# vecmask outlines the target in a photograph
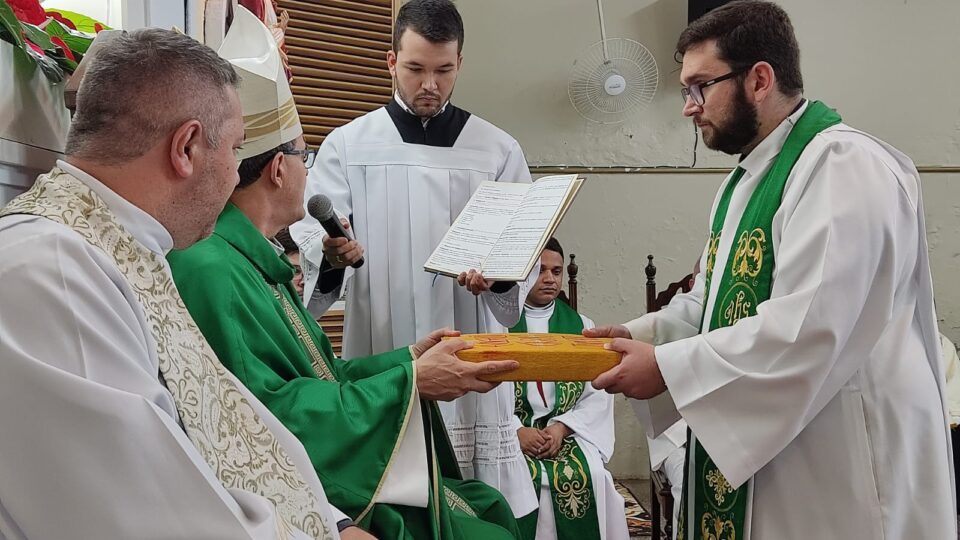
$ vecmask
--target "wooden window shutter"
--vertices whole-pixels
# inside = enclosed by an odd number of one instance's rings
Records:
[[[387,103],[393,94],[392,81],[386,66],[386,54],[391,48],[394,13],[393,0],[279,0],[279,7],[288,11],[290,18],[285,40],[293,76],[292,89],[307,143],[316,148],[333,129]]]

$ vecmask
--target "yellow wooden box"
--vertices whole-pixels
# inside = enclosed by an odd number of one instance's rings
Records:
[[[557,334],[508,333],[504,334],[468,334],[460,337],[475,344],[472,348],[459,351],[457,356],[464,361],[478,362],[492,360],[517,360],[520,365],[518,369],[489,377],[490,381],[591,381],[604,372],[619,364],[621,357],[620,353],[604,349],[604,345],[613,340],[606,338],[587,338],[579,335]]]

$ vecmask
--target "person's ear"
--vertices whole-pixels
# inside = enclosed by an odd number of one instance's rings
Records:
[[[392,78],[396,78],[396,73],[397,55],[395,51],[391,50],[387,52],[387,66],[389,71]]]
[[[170,141],[169,154],[170,164],[176,175],[182,178],[193,176],[198,157],[204,137],[202,124],[196,118],[182,123],[174,132]]]
[[[746,81],[746,87],[748,99],[754,103],[760,103],[767,99],[776,88],[776,74],[771,65],[765,61],[761,61],[754,65],[748,73]]]
[[[282,152],[277,152],[275,156],[270,161],[267,166],[269,173],[270,183],[279,188],[283,187],[283,183],[286,179],[286,174],[283,166],[287,156]]]

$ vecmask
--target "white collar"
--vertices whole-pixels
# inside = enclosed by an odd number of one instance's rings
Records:
[[[412,115],[417,116],[415,112],[410,109],[400,96],[399,91],[395,91],[394,95],[394,99],[403,109],[403,110]],[[421,122],[425,128],[431,119],[443,113],[449,103],[449,99],[440,109],[436,114],[429,118],[420,118]]]
[[[285,254],[285,249],[277,242],[275,238],[269,238],[267,239],[271,246],[278,256]]]
[[[786,118],[745,157],[739,164],[750,176],[755,176],[761,173],[767,168],[767,164],[778,156],[789,134],[810,103],[805,99],[799,108]]]
[[[553,315],[556,299],[547,305],[542,307],[535,307],[525,303],[524,309],[526,316],[537,319],[548,319]]]
[[[173,240],[170,234],[163,225],[148,213],[122,197],[88,173],[73,165],[62,160],[58,160],[57,165],[60,169],[76,178],[92,190],[102,199],[121,226],[149,250],[163,256],[173,248]]]

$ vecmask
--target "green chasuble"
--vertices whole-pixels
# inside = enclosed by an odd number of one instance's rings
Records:
[[[538,497],[543,483],[542,472],[546,471],[553,507],[558,540],[599,539],[600,532],[596,503],[590,471],[586,456],[572,435],[564,439],[556,457],[547,459],[536,459],[524,453]],[[546,429],[549,420],[571,410],[583,394],[585,382],[556,382],[554,407],[550,413],[535,420],[528,396],[528,383],[515,381],[515,413],[525,428]],[[549,333],[581,335],[584,327],[580,315],[563,301],[555,301],[553,313],[548,322]],[[522,312],[518,324],[510,329],[511,333],[527,333],[526,314]],[[524,524],[524,536],[530,536],[529,528],[535,534],[536,522]]]
[[[816,135],[825,129],[841,122],[840,116],[820,101],[811,102],[793,127],[773,164],[752,193],[735,231],[724,231],[723,227],[733,192],[745,172],[741,167],[736,169],[721,196],[714,217],[708,247],[703,305],[705,310],[714,274],[714,263],[721,234],[735,234],[726,267],[721,269],[717,298],[710,320],[709,330],[732,326],[742,319],[756,315],[757,306],[770,298],[775,263],[772,241],[772,220],[780,205],[787,180],[799,156]],[[735,489],[729,484],[700,443],[693,439],[689,428],[685,465],[684,493],[678,519],[677,538],[703,540],[740,540],[746,538],[748,514],[748,484]],[[692,482],[687,477],[692,466],[694,468]]]
[[[172,252],[168,257],[177,287],[193,318],[223,364],[240,379],[303,444],[321,480],[329,501],[365,529],[383,539],[486,539],[513,538],[518,535],[515,517],[500,493],[480,482],[461,480],[456,462],[435,406],[424,401],[422,408],[426,432],[428,462],[432,477],[428,508],[373,503],[386,477],[413,410],[415,376],[411,356],[407,348],[346,362],[336,358],[326,335],[304,307],[291,282],[295,270],[238,208],[229,203],[219,218],[213,236],[185,250]]]

